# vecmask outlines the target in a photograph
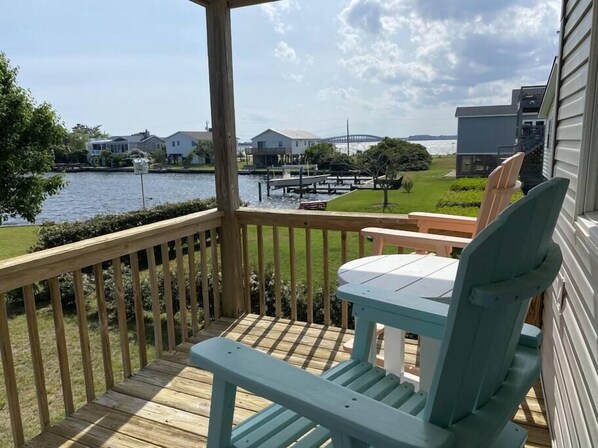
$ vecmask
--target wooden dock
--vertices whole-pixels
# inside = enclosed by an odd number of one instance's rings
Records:
[[[32,447],[198,447],[206,444],[211,391],[211,374],[187,365],[188,352],[192,344],[213,337],[224,336],[257,348],[273,356],[317,374],[348,357],[342,350],[342,344],[353,336],[353,331],[336,328],[250,315],[235,320],[224,318],[212,323],[208,329],[202,330],[187,343],[179,345],[175,350],[163,353],[161,357],[135,373],[131,377],[83,407],[66,419],[50,427],[28,443]],[[551,443],[546,422],[544,405],[539,381],[529,392],[513,420],[526,427],[529,432],[527,447],[550,447]],[[267,405],[268,401],[239,389],[237,397],[234,421],[238,422],[252,415]],[[407,361],[412,371],[417,372],[418,354],[417,342],[409,339],[406,344]]]

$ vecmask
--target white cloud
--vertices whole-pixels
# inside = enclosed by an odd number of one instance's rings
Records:
[[[300,9],[299,4],[294,0],[285,0],[263,4],[261,5],[261,9],[273,25],[276,32],[280,34],[284,34],[292,28],[291,24],[285,23],[285,19],[289,12]]]
[[[339,15],[338,45],[343,57],[338,59],[353,76],[366,83],[389,84],[388,101],[398,107],[420,107],[428,103],[461,103],[474,94],[479,98],[495,99],[498,84],[502,93],[506,95],[498,102],[506,103],[510,98],[509,90],[529,82],[540,82],[547,77],[557,46],[555,31],[558,27],[560,1],[556,0],[498,0],[491,2],[472,0],[448,0],[441,2],[434,0],[348,0]]]
[[[280,41],[274,51],[275,57],[283,61],[285,61],[298,64],[300,61],[296,53],[295,49],[290,46],[284,41]]]

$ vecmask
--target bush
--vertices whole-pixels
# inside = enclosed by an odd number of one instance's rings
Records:
[[[216,206],[215,198],[202,200],[195,200],[171,204],[164,204],[145,210],[139,210],[116,214],[98,215],[93,218],[83,221],[68,222],[60,224],[45,224],[40,227],[38,241],[29,251],[34,252],[75,242],[135,227],[210,209]]]
[[[402,182],[402,186],[404,190],[408,193],[410,193],[412,190],[414,186],[414,179],[410,177],[406,176],[404,176]]]
[[[479,207],[465,207],[453,206],[451,207],[436,207],[436,211],[440,213],[454,215],[462,216],[477,217],[479,212]]]
[[[467,190],[463,191],[448,191],[440,198],[436,205],[437,208],[452,207],[479,207],[483,196],[483,191],[475,190]]]
[[[475,190],[484,191],[486,186],[487,180],[486,178],[460,178],[451,184],[450,189],[452,191],[462,191]]]

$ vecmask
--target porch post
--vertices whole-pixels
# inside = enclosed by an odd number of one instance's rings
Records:
[[[243,312],[240,237],[240,232],[235,213],[240,205],[237,171],[235,119],[233,81],[230,10],[227,0],[213,0],[203,3],[206,8],[207,36],[213,141],[217,206],[224,214],[221,236],[222,304],[224,316],[236,317]]]

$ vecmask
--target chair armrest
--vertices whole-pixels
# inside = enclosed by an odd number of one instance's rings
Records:
[[[430,229],[453,231],[468,233],[472,235],[475,231],[477,224],[477,218],[454,215],[422,212],[413,212],[408,214],[408,218],[411,220],[416,220],[418,226],[422,232],[426,232]]]
[[[316,422],[333,431],[339,432],[374,446],[399,447],[454,447],[452,434],[445,429],[441,428],[326,380],[239,343],[225,338],[214,338],[192,346],[189,359],[192,364],[209,371],[225,381],[264,397]]]
[[[419,297],[359,284],[347,284],[339,287],[336,292],[338,298],[352,302],[355,316],[367,316],[370,320],[410,332],[440,340],[444,332],[449,305],[436,299]]]
[[[369,227],[361,230],[361,235],[374,238],[374,247],[380,248],[379,253],[384,245],[391,245],[419,250],[434,251],[440,255],[448,256],[447,248],[456,247],[462,248],[466,246],[471,242],[470,238],[457,237],[453,236],[422,233],[382,228]]]

